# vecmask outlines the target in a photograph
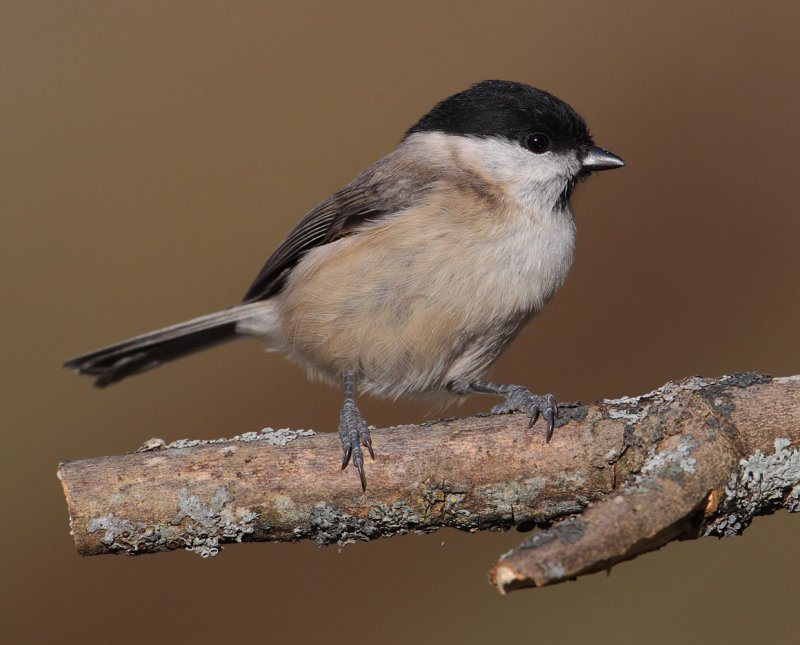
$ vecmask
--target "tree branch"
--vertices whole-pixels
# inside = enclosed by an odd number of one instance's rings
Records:
[[[541,527],[516,549],[502,557],[489,576],[501,593],[521,587],[550,584],[606,568],[677,539],[738,534],[754,517],[783,507],[800,511],[800,376],[775,379],[751,372],[708,381],[696,377],[670,383],[644,396],[603,401],[592,406],[562,405],[552,442],[544,446],[538,426],[530,431],[522,415],[480,416],[372,431],[377,457],[368,467],[369,487],[363,494],[351,468],[342,472],[335,466],[341,450],[338,435],[298,431],[266,431],[213,442],[180,441],[167,447],[157,440],[133,454],[62,463],[59,469],[78,553],[84,555],[114,552],[141,553],[183,548],[213,556],[224,542],[313,539],[317,544],[344,543],[410,532],[427,532],[446,526],[469,530]]]

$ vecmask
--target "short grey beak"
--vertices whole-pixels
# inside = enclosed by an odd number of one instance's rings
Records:
[[[621,158],[606,150],[598,147],[591,147],[586,156],[582,161],[582,168],[587,171],[596,171],[612,169],[621,167],[626,164]]]

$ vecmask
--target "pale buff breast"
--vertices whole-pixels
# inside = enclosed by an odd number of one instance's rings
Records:
[[[490,208],[473,194],[442,190],[421,210],[396,214],[335,242],[312,250],[292,272],[284,290],[274,301],[282,324],[281,349],[315,375],[328,380],[339,379],[344,371],[355,371],[362,390],[392,396],[422,393],[452,384],[459,388],[480,377],[530,317],[537,313],[561,284],[573,259],[574,227],[569,210],[538,216],[506,196],[498,196]]]

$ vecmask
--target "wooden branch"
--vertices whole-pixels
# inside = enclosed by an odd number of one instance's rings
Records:
[[[133,554],[183,548],[213,556],[224,542],[313,539],[317,544],[344,543],[448,526],[469,530],[540,527],[517,548],[503,557],[490,573],[490,579],[502,593],[522,587],[550,584],[606,568],[677,539],[738,534],[754,517],[783,507],[800,511],[800,376],[774,379],[753,372],[708,380],[696,377],[670,383],[644,396],[603,401],[592,406],[562,405],[552,442],[544,446],[539,422],[531,431],[522,415],[480,416],[372,431],[377,460],[368,462],[368,490],[363,494],[352,466],[342,472],[338,467],[341,451],[338,435],[298,431],[266,431],[214,442],[181,441],[166,447],[156,440],[135,454],[62,463],[59,469],[78,553],[85,555],[118,552]]]

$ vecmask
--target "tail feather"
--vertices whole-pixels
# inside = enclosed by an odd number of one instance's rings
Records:
[[[135,337],[121,342],[68,360],[64,366],[79,373],[95,377],[95,387],[102,387],[184,356],[241,337],[236,328],[238,321],[250,317],[263,303],[253,303],[234,307]]]

